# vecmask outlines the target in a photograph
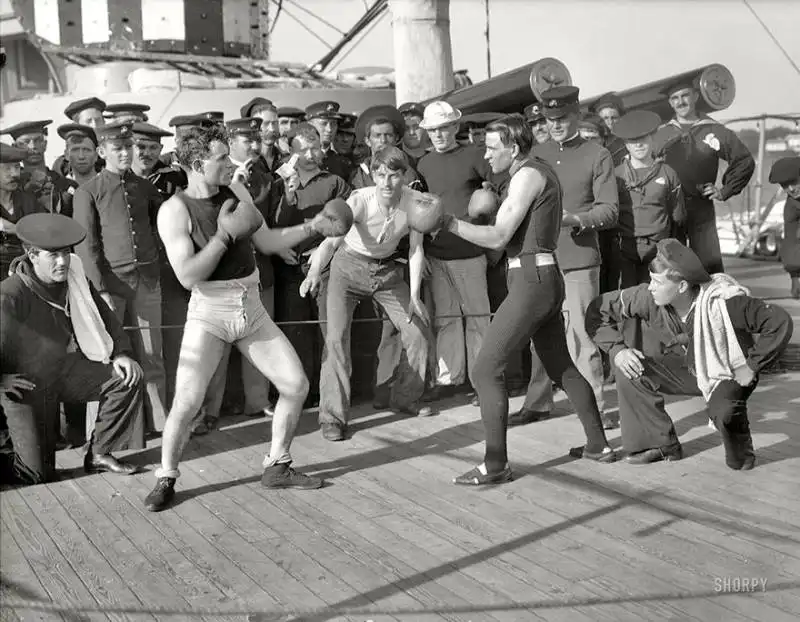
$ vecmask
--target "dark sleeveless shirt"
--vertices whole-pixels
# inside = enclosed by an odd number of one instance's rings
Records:
[[[217,230],[217,219],[221,206],[228,199],[237,197],[227,188],[221,188],[219,193],[211,197],[202,199],[192,198],[181,192],[177,195],[186,206],[191,222],[192,230],[190,236],[197,252],[206,246]],[[253,273],[256,267],[254,251],[250,238],[237,241],[231,245],[221,258],[217,266],[207,280],[212,281],[219,281],[244,278]]]
[[[514,257],[539,253],[551,253],[555,251],[561,227],[562,215],[562,194],[561,187],[554,169],[546,162],[536,157],[529,157],[522,164],[516,174],[524,168],[532,168],[540,172],[546,179],[545,187],[533,202],[522,221],[507,245],[507,253],[509,257]],[[507,198],[511,175],[501,185],[501,202]]]

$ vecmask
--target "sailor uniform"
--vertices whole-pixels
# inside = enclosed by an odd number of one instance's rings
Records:
[[[722,177],[721,200],[724,201],[740,193],[747,185],[754,171],[755,163],[751,154],[734,132],[709,117],[702,117],[691,125],[681,124],[675,118],[663,125],[655,135],[653,148],[654,156],[663,156],[667,164],[676,171],[682,183],[687,208],[686,235],[689,245],[700,257],[707,269],[711,272],[724,272],[718,235],[713,201],[703,196],[702,192],[704,185],[716,183],[720,159],[726,161],[728,166]]]
[[[634,453],[652,449],[673,447],[679,442],[672,422],[664,407],[664,394],[701,395],[697,377],[690,372],[695,369],[694,320],[695,308],[684,323],[671,307],[657,307],[645,283],[634,287],[603,294],[592,303],[587,311],[586,323],[587,331],[597,344],[613,361],[620,351],[629,347],[638,347],[645,355],[643,362],[645,373],[633,381],[620,372],[616,374],[622,442],[626,451]],[[724,301],[724,307],[729,317],[739,346],[746,357],[748,367],[755,373],[755,381],[745,388],[732,380],[719,381],[707,400],[709,415],[722,435],[728,466],[737,470],[748,464],[752,467],[753,450],[747,415],[747,400],[756,386],[759,372],[777,359],[791,337],[793,327],[791,317],[780,307],[746,295],[736,295]],[[632,318],[642,321],[643,334],[641,347],[626,340],[620,325]],[[757,341],[752,338],[753,333],[760,335]]]

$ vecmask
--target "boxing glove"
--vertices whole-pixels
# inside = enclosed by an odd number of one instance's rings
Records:
[[[471,197],[468,207],[468,213],[470,218],[475,219],[482,217],[489,219],[494,216],[498,208],[498,198],[495,193],[488,189],[481,188],[474,191]]]
[[[217,235],[227,246],[239,240],[249,238],[263,225],[263,218],[256,208],[249,203],[241,202],[234,198],[230,198],[225,201],[220,209],[217,221]]]
[[[421,193],[411,202],[408,210],[407,219],[409,227],[415,231],[424,234],[432,233],[441,229],[444,215],[444,209],[440,198],[435,195],[428,193]]]
[[[344,235],[351,229],[353,222],[353,215],[350,207],[345,200],[338,198],[327,202],[323,208],[311,222],[311,227],[314,232],[326,237],[339,237]]]

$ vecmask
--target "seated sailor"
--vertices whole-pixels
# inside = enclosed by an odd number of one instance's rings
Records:
[[[737,470],[753,469],[755,458],[747,411],[747,400],[756,388],[760,371],[776,359],[788,344],[793,329],[792,318],[781,307],[750,296],[748,290],[724,273],[709,275],[698,256],[675,238],[658,241],[656,256],[650,265],[650,282],[604,294],[591,303],[586,316],[587,331],[599,348],[608,353],[615,369],[623,447],[629,455],[625,459],[628,463],[641,464],[682,458],[682,449],[671,420],[664,407],[664,395],[702,395],[707,403],[709,417],[722,436],[728,467]],[[631,343],[631,336],[620,327],[630,319],[642,321],[642,343]]]
[[[99,411],[84,461],[86,472],[108,471],[129,476],[138,469],[116,459],[110,452],[125,449],[139,449],[144,447],[142,368],[130,356],[130,343],[116,317],[86,278],[79,259],[70,250],[86,236],[85,230],[71,218],[56,214],[41,213],[24,217],[17,223],[16,232],[26,252],[11,265],[13,274],[0,285],[0,371],[3,380],[0,401],[8,426],[0,432],[2,478],[6,483],[31,484],[55,479],[55,448],[59,427],[58,403],[99,401]]]

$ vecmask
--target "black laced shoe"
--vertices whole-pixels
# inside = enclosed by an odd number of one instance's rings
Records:
[[[308,476],[293,469],[289,463],[281,463],[265,468],[261,480],[262,486],[269,489],[280,489],[289,488],[309,490],[312,489],[317,489],[323,486],[324,481],[320,478]]]
[[[176,479],[169,477],[162,477],[157,480],[156,487],[147,495],[144,501],[145,508],[149,511],[156,512],[163,510],[169,505],[174,496],[175,492],[174,488]]]

